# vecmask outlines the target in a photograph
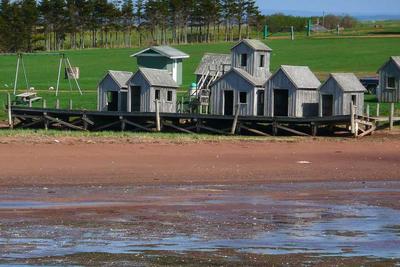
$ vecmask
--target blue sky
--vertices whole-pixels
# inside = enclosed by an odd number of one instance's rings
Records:
[[[295,14],[299,16],[302,12],[306,15],[317,12],[322,14],[322,12],[340,14],[366,14],[370,15],[377,14],[383,14],[400,15],[400,0],[256,0],[263,13],[269,13],[279,11],[296,11]]]

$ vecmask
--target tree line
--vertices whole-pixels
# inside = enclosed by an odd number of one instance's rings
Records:
[[[43,0],[39,1],[31,0],[21,0],[15,1],[1,0],[0,9],[0,51],[9,52],[43,50],[54,50],[96,47],[124,47],[141,46],[151,44],[159,44],[203,42],[226,40],[230,41],[250,36],[251,28],[256,25],[261,15],[254,0],[122,0]]]

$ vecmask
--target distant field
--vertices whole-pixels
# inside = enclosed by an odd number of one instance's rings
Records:
[[[379,67],[392,55],[400,55],[400,38],[371,38],[356,38],[298,39],[294,41],[283,39],[270,40],[266,42],[273,50],[271,63],[272,70],[276,70],[281,64],[308,65],[323,80],[329,72],[354,72],[359,76],[374,75]],[[137,69],[135,59],[128,57],[140,49],[94,49],[79,51],[67,51],[66,53],[70,58],[72,65],[79,66],[81,71],[80,84],[85,93],[81,98],[78,94],[69,92],[68,82],[63,79],[60,100],[63,106],[67,106],[68,99],[72,97],[75,107],[91,109],[96,108],[96,88],[99,81],[108,69],[133,71]],[[48,93],[47,89],[51,86],[55,87],[57,75],[58,57],[54,56],[42,55],[44,56],[25,56],[25,63],[30,84],[38,90],[40,95],[46,98],[49,106],[54,105],[55,97],[52,93]],[[222,53],[229,53],[232,43],[219,43],[215,44],[207,44],[185,45],[176,47],[192,56],[184,64],[184,82],[182,90],[187,88],[195,79],[193,73],[203,54],[207,52]],[[0,103],[5,101],[6,92],[12,92],[16,63],[16,56],[0,56]],[[25,86],[22,73],[18,84],[19,92],[23,91]],[[373,103],[374,99],[368,99]]]

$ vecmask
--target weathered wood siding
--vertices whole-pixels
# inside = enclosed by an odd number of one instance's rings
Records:
[[[97,107],[99,111],[107,111],[108,108],[107,103],[107,92],[118,92],[118,110],[121,111],[127,111],[123,102],[124,100],[126,103],[126,94],[127,90],[125,89],[121,89],[119,86],[109,74],[107,74],[103,80],[102,80],[98,86],[98,103]]]
[[[338,84],[333,78],[329,78],[327,82],[320,87],[319,92],[320,95],[319,100],[319,105],[322,105],[322,95],[333,95],[333,108],[332,115],[334,116],[343,115],[347,115],[351,114],[350,106],[352,99],[352,95],[356,95],[356,114],[362,115],[364,107],[364,93],[356,92],[343,92],[343,91]]]
[[[128,106],[128,112],[132,112],[131,103],[132,98],[131,93],[131,87],[135,86],[139,86],[141,88],[140,103],[140,112],[155,112],[155,90],[160,90],[160,112],[171,113],[176,113],[176,103],[177,99],[176,92],[176,88],[160,87],[150,87],[149,83],[145,79],[138,71],[130,81],[127,100]],[[172,90],[172,101],[167,101],[167,92]]]
[[[265,77],[265,73],[269,73],[270,69],[270,52],[255,51],[244,43],[241,43],[232,50],[232,67],[243,68],[247,72],[254,76]],[[247,54],[247,67],[241,67],[241,54]],[[264,59],[265,63],[263,68],[259,67],[260,65],[260,56],[264,54]]]
[[[224,98],[224,91],[233,91],[234,101],[234,112],[239,102],[239,96],[240,92],[247,92],[247,104],[241,104],[241,108],[240,115],[245,116],[254,116],[257,114],[256,111],[256,92],[258,89],[254,87],[251,83],[233,71],[231,71],[214,83],[211,88],[211,94],[210,113],[216,115],[224,115],[224,105],[225,107]]]
[[[265,110],[264,112],[265,116],[272,117],[274,116],[274,90],[279,89],[288,90],[288,117],[318,116],[318,93],[316,89],[305,90],[303,89],[297,89],[293,83],[289,79],[282,70],[278,70],[278,72],[274,75],[266,82],[265,87]]]
[[[390,61],[382,68],[379,74],[379,82],[380,80],[379,86],[377,92],[377,97],[379,102],[389,102],[387,103],[396,102],[400,102],[400,72],[398,68],[394,65],[395,63],[391,61]],[[388,76],[392,76],[396,77],[396,85],[394,89],[391,89],[387,88],[387,77],[390,77]]]

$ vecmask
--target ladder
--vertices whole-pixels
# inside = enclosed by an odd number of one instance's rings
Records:
[[[200,114],[208,114],[209,107],[210,103],[210,93],[211,95],[210,85],[220,77],[221,71],[220,69],[217,65],[215,69],[211,69],[211,67],[210,67],[205,71],[203,73],[197,84],[196,89],[193,93],[192,91],[191,97],[197,98],[199,102],[200,108]]]

